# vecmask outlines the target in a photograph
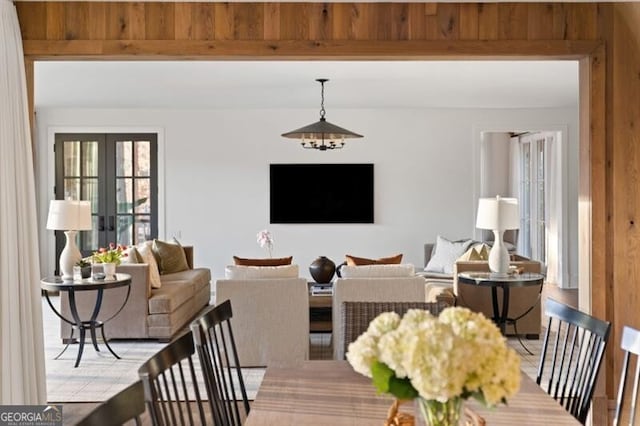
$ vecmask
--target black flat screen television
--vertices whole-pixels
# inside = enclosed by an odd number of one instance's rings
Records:
[[[374,171],[373,164],[270,164],[270,220],[271,224],[314,223],[374,223]]]

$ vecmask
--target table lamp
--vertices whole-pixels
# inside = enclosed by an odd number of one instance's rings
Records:
[[[46,228],[52,230],[63,230],[66,237],[66,244],[60,256],[59,263],[60,274],[63,280],[73,280],[73,267],[81,258],[81,254],[76,244],[76,235],[78,230],[92,230],[91,209],[90,201],[70,200],[52,200],[50,203]]]
[[[494,198],[479,198],[476,227],[482,229],[492,230],[494,234],[494,243],[490,251],[488,261],[490,271],[500,275],[507,275],[509,267],[509,256],[508,251],[503,242],[503,234],[505,230],[518,229],[520,220],[519,215],[518,201],[514,198],[505,198],[498,196]]]

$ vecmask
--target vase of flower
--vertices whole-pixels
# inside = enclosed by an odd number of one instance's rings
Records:
[[[520,359],[516,351],[507,346],[505,338],[494,323],[482,315],[461,307],[448,307],[436,317],[426,310],[410,309],[402,317],[394,312],[382,313],[371,322],[367,330],[349,345],[346,357],[355,371],[370,378],[379,393],[387,393],[401,400],[415,400],[417,420],[423,419],[428,426],[458,426],[461,419],[464,399],[473,398],[487,407],[494,407],[516,394],[520,385]],[[471,417],[475,424],[484,424],[480,416],[475,415]],[[471,410],[465,409],[465,418],[470,416]]]
[[[335,270],[335,263],[328,258],[324,256],[320,256],[312,262],[309,268],[310,273],[315,282],[322,284],[323,283],[329,283],[333,277]]]
[[[120,264],[123,257],[127,257],[129,255],[124,251],[128,248],[123,245],[117,245],[113,243],[110,243],[108,248],[99,248],[98,251],[94,252],[92,256],[94,262],[99,263],[103,265],[103,272],[108,280],[111,278],[115,279],[116,273],[116,266]]]
[[[103,272],[108,280],[110,278],[115,278],[116,270],[116,263],[104,263],[102,264],[103,268]]]
[[[416,422],[416,426],[459,426],[463,407],[463,399],[458,397],[452,398],[444,402],[440,402],[436,400],[429,400],[419,397],[414,399],[416,408],[415,410],[418,418]]]

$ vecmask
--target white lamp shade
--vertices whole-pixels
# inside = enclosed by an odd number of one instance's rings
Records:
[[[498,196],[494,198],[479,198],[476,227],[480,229],[497,230],[501,230],[518,229],[520,221],[518,203],[517,198],[505,198]]]
[[[48,215],[46,228],[52,230],[92,230],[91,209],[90,201],[73,200],[51,200]]]

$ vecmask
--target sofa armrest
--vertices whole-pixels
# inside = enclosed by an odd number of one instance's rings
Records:
[[[193,269],[194,268],[193,257],[193,246],[182,246],[184,251],[189,269]]]
[[[423,268],[427,268],[426,267],[429,262],[429,261],[433,255],[433,250],[436,244],[432,243],[425,243],[424,246],[424,264]]]
[[[146,336],[146,317],[149,311],[148,300],[150,294],[149,269],[148,264],[121,264],[116,268],[117,272],[131,275],[131,283],[129,296],[124,307],[121,312],[105,325],[105,333],[108,338],[114,337],[123,338]],[[119,310],[126,298],[127,286],[105,290],[98,320],[104,320],[112,316]],[[94,307],[97,294],[95,290],[76,292],[76,304],[81,318],[89,318]],[[61,292],[61,311],[64,316],[71,318],[67,292]],[[69,324],[61,320],[61,337],[65,339],[69,337],[71,332]]]
[[[151,290],[152,290],[150,282],[149,265],[145,263],[138,264],[122,264],[117,266],[116,272],[123,273],[131,275],[132,284],[132,288],[130,296],[130,301],[134,294],[138,294],[146,300],[148,300],[151,295]],[[142,288],[144,288],[145,292],[141,292]],[[136,287],[134,292],[134,286]]]

